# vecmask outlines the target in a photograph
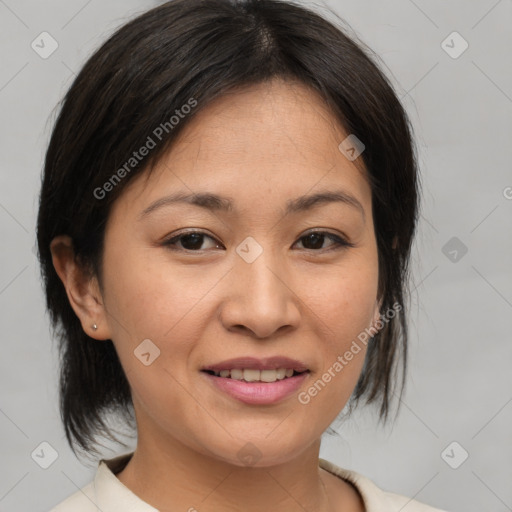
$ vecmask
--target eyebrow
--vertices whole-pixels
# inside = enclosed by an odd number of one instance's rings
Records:
[[[212,211],[234,212],[234,202],[232,198],[217,195],[210,193],[191,193],[179,192],[174,194],[163,197],[153,202],[139,214],[138,219],[140,221],[151,213],[160,208],[178,203],[183,203],[197,206]],[[339,203],[348,205],[359,210],[365,222],[365,211],[362,205],[354,196],[343,190],[336,190],[334,191],[324,191],[313,194],[301,196],[292,200],[287,201],[284,216],[294,213],[307,211],[322,204]]]

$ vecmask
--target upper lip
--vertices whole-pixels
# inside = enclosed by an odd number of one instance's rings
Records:
[[[275,356],[266,358],[244,357],[235,358],[227,360],[211,365],[203,367],[202,370],[207,370],[218,371],[236,369],[254,369],[263,370],[278,369],[282,368],[287,369],[292,369],[298,372],[308,371],[308,367],[304,364],[297,360],[282,356]]]

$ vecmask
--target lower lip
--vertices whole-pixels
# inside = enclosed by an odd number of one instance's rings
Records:
[[[236,399],[247,404],[274,404],[288,397],[297,391],[308,376],[309,372],[304,372],[295,376],[276,381],[271,383],[257,382],[247,382],[229,378],[219,377],[203,372],[202,372],[214,386]]]

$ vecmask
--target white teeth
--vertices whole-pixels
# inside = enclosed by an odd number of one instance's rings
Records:
[[[239,369],[234,369],[232,370],[226,370],[232,375],[230,375],[232,379],[241,380],[243,379],[243,370]]]
[[[260,380],[264,382],[274,382],[278,380],[277,375],[277,371],[275,370],[263,370],[261,371],[260,372]]]
[[[226,378],[231,378],[237,380],[244,380],[247,382],[256,382],[258,381],[270,383],[277,380],[281,380],[287,377],[292,377],[294,370],[290,369],[281,368],[279,369],[268,370],[246,369],[234,369],[228,370],[214,371],[214,375]]]
[[[260,374],[261,374],[260,370],[250,369],[244,369],[243,372],[243,377],[245,381],[250,382],[261,380],[260,378]]]

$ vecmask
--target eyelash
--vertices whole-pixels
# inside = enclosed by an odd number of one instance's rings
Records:
[[[308,236],[313,234],[324,235],[332,241],[334,242],[334,245],[326,249],[303,249],[307,251],[322,252],[329,252],[333,250],[340,250],[353,247],[356,245],[339,236],[325,231],[312,231],[302,236],[297,240],[299,241]],[[196,230],[191,230],[172,237],[172,238],[163,241],[162,245],[174,251],[182,251],[192,253],[200,253],[209,249],[204,249],[194,250],[176,247],[176,242],[180,241],[183,238],[191,234],[202,235],[215,241],[220,245],[213,237],[202,231]]]

